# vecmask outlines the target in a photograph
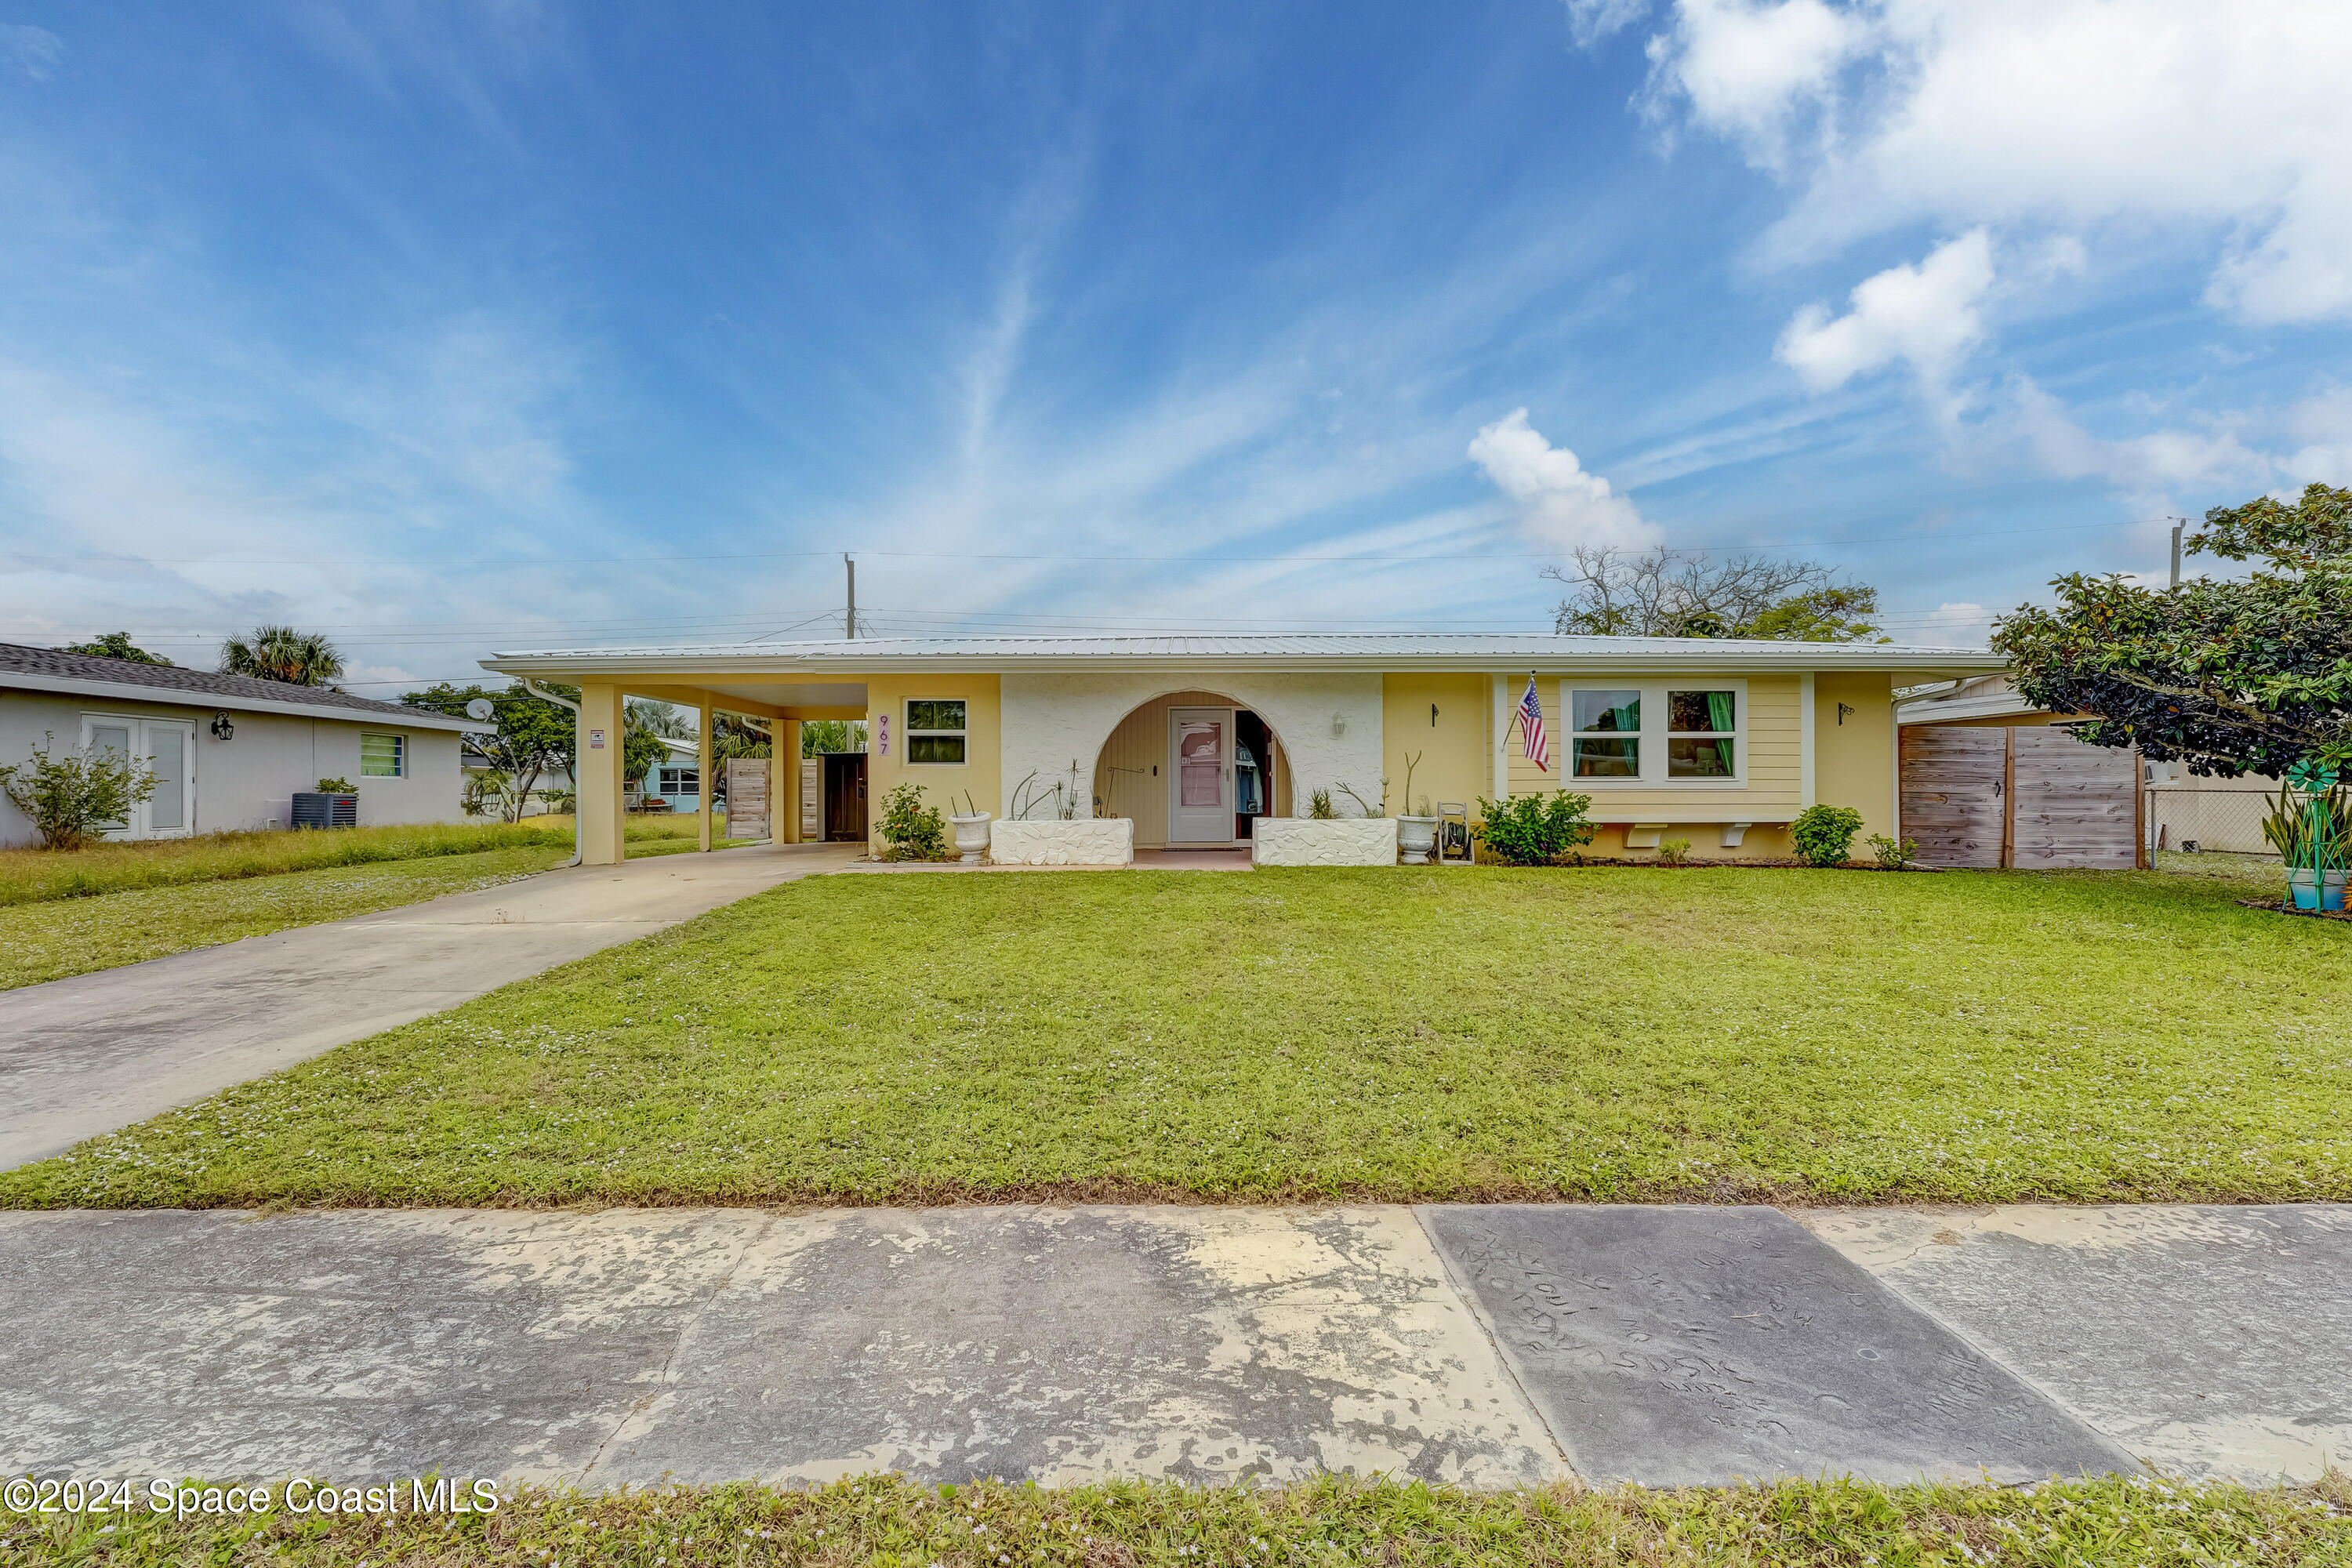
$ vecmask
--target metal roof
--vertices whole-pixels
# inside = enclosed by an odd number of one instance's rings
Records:
[[[1241,667],[1312,669],[1727,668],[1994,671],[2006,662],[1986,649],[1739,639],[1570,637],[1549,634],[1220,633],[1149,636],[894,637],[782,642],[553,648],[500,652],[481,661],[484,668],[506,673],[684,670],[817,672],[952,668],[977,671],[1160,666],[1201,669]]]
[[[430,710],[422,710],[335,690],[174,666],[163,666],[28,646],[0,643],[0,689],[30,690],[86,697],[356,721],[379,718],[415,728],[458,730],[478,727]]]

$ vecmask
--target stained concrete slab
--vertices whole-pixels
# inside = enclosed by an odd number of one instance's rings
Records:
[[[0,1360],[0,1470],[142,1476],[403,1475],[428,1469],[619,1485],[679,1479],[808,1480],[888,1467],[937,1480],[985,1473],[1052,1481],[1141,1473],[1205,1480],[1373,1468],[1488,1487],[1563,1476],[1566,1467],[1407,1211],[965,1209],[778,1215],[751,1211],[363,1212],[258,1217],[217,1213],[0,1214],[0,1310],[14,1354]]]
[[[1911,1300],[2046,1390],[2137,1456],[2171,1473],[2254,1480],[2313,1479],[2326,1461],[2352,1462],[2352,1205],[2242,1206],[2016,1206],[1937,1213],[1883,1209],[1810,1212],[1801,1216],[1808,1227]]]
[[[1459,1282],[1476,1300],[1526,1387],[1581,1474],[1662,1486],[1832,1473],[1899,1482],[1927,1476],[2013,1480],[2136,1468],[2129,1457],[1778,1211],[1763,1208],[1605,1205],[1436,1206],[1421,1212]]]
[[[0,1003],[0,1168],[25,1163],[349,1042],[416,1019],[612,945],[638,938],[780,883],[845,865],[862,845],[751,847],[635,860],[619,867],[577,868],[342,921],[306,927],[9,992]]]
[[[0,1468],[10,1473],[269,1479],[293,1472],[343,1478],[444,1472],[554,1478],[581,1473],[633,1407],[654,1392],[687,1324],[770,1219],[738,1212],[656,1211],[586,1215],[473,1212],[343,1213],[260,1218],[224,1212],[10,1214],[0,1217],[0,1313],[10,1352],[0,1363]]]
[[[1297,1210],[1020,1207],[929,1211],[852,1211],[794,1220],[756,1244],[685,1337],[669,1384],[608,1448],[589,1476],[820,1481],[883,1468],[948,1481],[997,1474],[1056,1485],[1141,1473],[1212,1484],[1330,1471],[1385,1472],[1484,1487],[1534,1483],[1568,1473],[1559,1453],[1508,1379],[1475,1320],[1447,1287],[1437,1255],[1406,1210]]]

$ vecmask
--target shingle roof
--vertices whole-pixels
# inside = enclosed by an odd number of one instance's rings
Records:
[[[0,689],[15,685],[48,689],[72,689],[91,686],[145,689],[155,694],[152,700],[187,700],[196,705],[282,710],[293,707],[347,712],[351,717],[395,716],[405,723],[448,729],[454,722],[443,714],[339,691],[174,666],[163,666],[28,646],[0,643]],[[33,678],[22,684],[11,677]]]

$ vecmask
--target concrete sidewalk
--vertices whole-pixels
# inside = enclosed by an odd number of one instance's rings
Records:
[[[0,1468],[47,1475],[499,1474],[609,1486],[677,1479],[804,1482],[891,1468],[928,1480],[993,1475],[1053,1483],[1139,1474],[1214,1482],[1355,1468],[1492,1488],[1570,1474],[1664,1484],[1819,1472],[2024,1479],[2155,1465],[2190,1476],[2306,1477],[2352,1447],[2352,1207],[1780,1212],[1762,1208],[1501,1206],[1324,1209],[994,1207],[922,1211],[341,1212],[262,1218],[219,1212],[0,1215],[0,1301],[13,1352],[0,1365]]]
[[[810,845],[667,855],[609,867],[578,868],[337,922],[314,925],[8,992],[0,1005],[0,1169],[26,1163],[351,1041],[416,1019],[604,948],[647,934],[779,883],[844,865],[863,845]]]

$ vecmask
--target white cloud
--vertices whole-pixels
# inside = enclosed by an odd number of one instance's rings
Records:
[[[1970,602],[1946,602],[1928,614],[1917,629],[1898,640],[1927,647],[1983,647],[1990,634],[1992,613],[1984,605]]]
[[[1850,312],[1833,319],[1822,304],[1803,306],[1794,316],[1776,346],[1777,356],[1795,369],[1810,389],[1827,390],[1900,359],[1908,363],[1926,379],[1938,385],[1955,361],[1982,334],[1979,306],[1994,280],[1990,237],[1981,227],[1942,245],[1916,266],[1900,265],[1873,276],[1852,290]]]
[[[1742,142],[1754,161],[1775,169],[1782,164],[1790,123],[1828,91],[1843,62],[1868,41],[1867,26],[1861,15],[1834,8],[1820,0],[1782,0],[1778,4],[1759,4],[1753,0],[1682,0],[1675,30],[1653,39],[1649,50],[1655,72],[1687,100],[1695,121]]]
[[[1786,168],[1791,126],[1813,129],[1793,174],[1802,194],[1776,235],[1776,248],[1793,255],[1916,224],[2064,228],[2114,222],[2130,232],[2185,230],[2215,251],[2208,300],[2249,322],[2352,317],[2352,8],[2336,0],[1864,0],[1833,9],[1819,0],[1680,0],[1670,29],[1653,43],[1655,101],[1685,104],[1691,122],[1730,138],[1759,166]]]
[[[2338,387],[2299,403],[2291,412],[2287,423],[2287,435],[2303,445],[2283,463],[2297,485],[2318,482],[2342,487],[2352,486],[2352,388]]]
[[[1656,542],[1662,531],[1641,519],[1631,500],[1613,491],[1607,479],[1584,470],[1573,451],[1554,446],[1530,426],[1525,407],[1478,431],[1466,454],[1482,468],[1491,481],[1518,506],[1522,529],[1534,541],[1549,545],[1634,545]]]
[[[1587,47],[1619,32],[1649,12],[1651,0],[1566,0],[1572,38],[1579,47]]]
[[[2143,506],[2170,510],[2177,493],[2231,484],[2255,490],[2271,482],[2276,465],[2272,458],[2245,445],[2239,429],[2219,421],[2199,428],[2169,427],[2123,439],[2102,439],[2083,427],[2063,404],[2026,377],[2014,377],[2007,391],[2007,407],[1993,422],[2016,436],[2040,468],[2061,478],[2098,478]]]
[[[0,58],[6,58],[35,80],[47,80],[61,65],[65,50],[63,41],[58,35],[37,26],[0,23]]]

